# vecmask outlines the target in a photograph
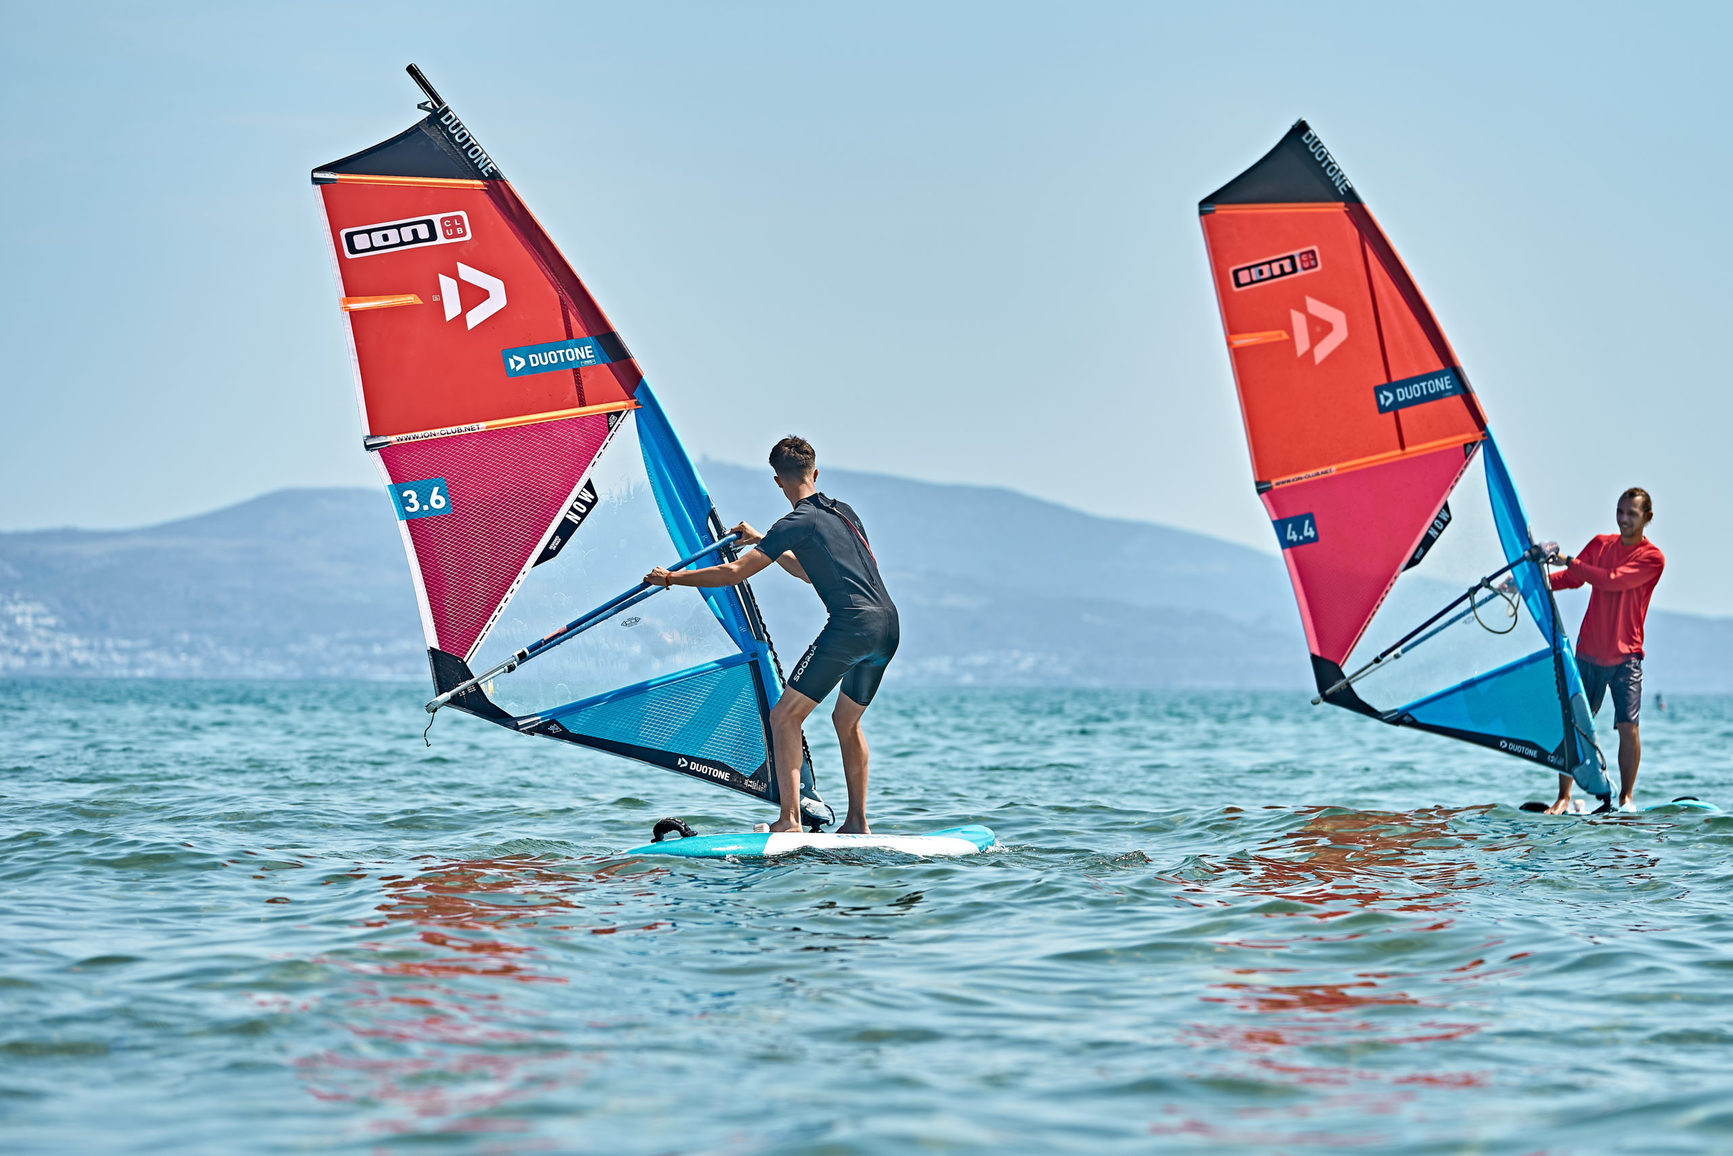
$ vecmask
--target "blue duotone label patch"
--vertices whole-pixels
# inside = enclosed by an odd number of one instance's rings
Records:
[[[1283,550],[1319,542],[1319,537],[1314,517],[1310,512],[1286,518],[1278,519],[1272,522],[1279,542]]]
[[[450,513],[451,503],[445,478],[434,478],[416,481],[395,483],[388,487],[400,521]]]
[[[1463,384],[1454,369],[1446,369],[1434,373],[1403,379],[1376,386],[1374,392],[1378,413],[1384,414],[1447,397],[1458,396],[1465,392]]]
[[[520,377],[553,371],[609,364],[611,360],[598,339],[587,337],[501,350],[507,376]]]

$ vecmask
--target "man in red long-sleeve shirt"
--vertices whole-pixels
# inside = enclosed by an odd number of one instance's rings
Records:
[[[1640,758],[1638,719],[1641,703],[1644,624],[1650,599],[1666,563],[1662,552],[1643,535],[1653,515],[1651,497],[1644,489],[1634,487],[1622,493],[1615,512],[1620,533],[1594,536],[1577,557],[1564,557],[1565,570],[1551,575],[1551,586],[1559,590],[1589,584],[1592,594],[1578,635],[1577,658],[1591,713],[1597,713],[1608,688],[1612,690],[1615,727],[1619,735],[1620,809],[1634,809],[1634,789]],[[1558,798],[1546,813],[1560,813],[1569,809],[1572,779],[1561,774]]]

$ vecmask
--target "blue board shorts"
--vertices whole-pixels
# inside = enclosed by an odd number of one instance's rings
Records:
[[[794,668],[787,686],[818,702],[840,683],[842,693],[863,707],[870,703],[898,646],[900,637],[898,618],[894,610],[833,616]]]
[[[1612,691],[1615,724],[1637,723],[1640,710],[1642,691],[1642,666],[1640,657],[1631,655],[1615,666],[1603,666],[1578,658],[1578,667],[1587,697],[1591,715],[1597,713],[1608,690]]]

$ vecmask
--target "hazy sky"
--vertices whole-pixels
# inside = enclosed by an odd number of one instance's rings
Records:
[[[190,514],[288,485],[378,484],[363,451],[333,281],[308,170],[405,128],[419,115],[403,65],[416,60],[502,166],[617,323],[693,452],[751,464],[785,431],[810,436],[826,463],[922,478],[1002,485],[1100,513],[1166,522],[1274,550],[1269,524],[1255,496],[1194,204],[1263,153],[1299,115],[1311,121],[1371,205],[1430,300],[1481,395],[1539,534],[1574,547],[1611,525],[1618,491],[1642,483],[1657,496],[1656,538],[1671,560],[1656,605],[1733,614],[1733,521],[1726,509],[1730,236],[1727,5],[953,4],[21,4],[5,0],[0,75],[9,176],[0,192],[0,331],[7,352],[0,423],[0,528],[129,526]]]

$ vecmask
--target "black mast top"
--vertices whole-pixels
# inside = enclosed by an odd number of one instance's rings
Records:
[[[428,108],[424,106],[425,110],[432,113],[446,104],[416,64],[410,63],[405,70],[426,95],[432,107]]]

